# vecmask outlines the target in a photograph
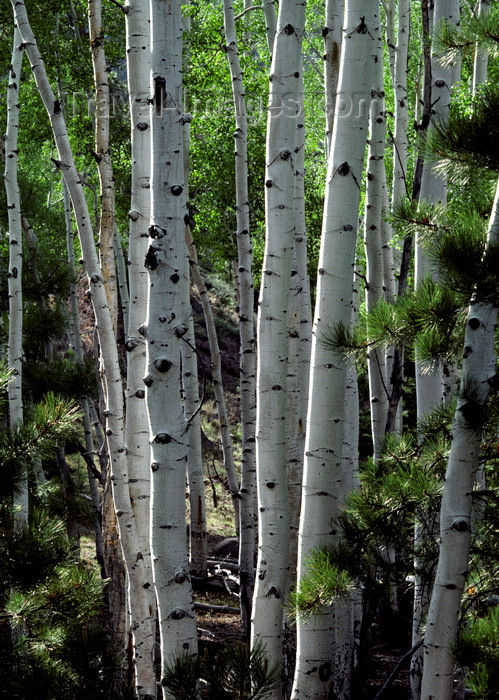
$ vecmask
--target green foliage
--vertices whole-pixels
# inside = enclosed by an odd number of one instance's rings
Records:
[[[73,438],[77,429],[75,422],[80,417],[80,409],[73,402],[50,393],[45,396],[45,401],[34,406],[32,417],[22,425],[11,431],[0,431],[0,462],[5,478],[9,480],[12,489],[19,474],[22,465],[29,467],[34,459],[53,454],[56,445]],[[0,499],[9,498],[9,490],[1,490]]]
[[[15,586],[19,592],[28,591],[34,586],[46,580],[53,572],[56,566],[67,560],[69,553],[66,532],[63,522],[50,517],[41,511],[33,511],[29,524],[19,529],[10,529],[3,523],[0,542],[0,579],[6,591],[10,586]]]
[[[432,45],[434,49],[440,56],[440,60],[443,65],[451,65],[461,58],[464,51],[474,51],[477,43],[493,57],[499,56],[499,15],[493,7],[492,12],[484,17],[480,17],[473,13],[467,18],[462,20],[459,26],[442,21],[434,30],[432,38]]]
[[[381,300],[368,315],[363,308],[359,324],[352,329],[340,323],[327,330],[319,340],[328,348],[336,359],[359,358],[372,347],[387,348],[395,344],[407,346],[430,371],[438,360],[448,361],[456,357],[462,346],[462,334],[465,317],[464,308],[468,301],[447,286],[434,281],[428,277],[421,282],[417,289],[398,298],[394,304]]]
[[[446,215],[446,209],[438,204],[430,203],[425,200],[414,200],[405,198],[392,204],[392,210],[387,218],[395,230],[400,231],[403,237],[408,236],[414,237],[428,234],[435,231],[439,231],[445,223]]]
[[[479,96],[472,102],[471,114],[456,105],[451,110],[447,121],[435,121],[428,135],[425,151],[439,161],[438,171],[454,180],[458,178],[464,185],[474,175],[477,169],[489,170],[495,173],[499,172],[499,129],[497,117],[499,110],[499,92],[495,86],[487,85],[480,92]]]
[[[9,697],[72,700],[78,697],[85,698],[100,697],[103,691],[102,670],[113,663],[106,648],[107,642],[104,629],[97,620],[97,615],[102,611],[104,583],[97,572],[82,564],[65,563],[55,567],[47,578],[24,592],[17,589],[9,595],[5,608],[13,632],[11,648],[6,647],[7,658],[12,664],[10,675],[2,668],[5,657],[0,664],[0,672],[7,675],[4,681],[5,690],[11,693]]]
[[[484,617],[477,617],[471,621],[469,628],[462,631],[455,651],[457,661],[467,669],[466,681],[468,686],[472,691],[477,700],[496,700],[499,695],[499,606],[494,605]]]
[[[307,619],[315,615],[320,615],[324,607],[331,606],[335,600],[348,595],[353,590],[353,583],[348,573],[332,562],[330,554],[327,549],[319,549],[313,551],[305,563],[305,573],[300,580],[299,585],[290,595],[289,608],[289,614]]]
[[[34,405],[31,419],[15,430],[0,431],[0,464],[2,471],[2,486],[0,493],[0,640],[2,651],[0,658],[0,683],[3,697],[72,700],[102,696],[104,680],[103,673],[114,662],[109,654],[105,631],[97,620],[103,609],[103,582],[98,571],[81,563],[74,564],[75,552],[61,520],[50,515],[47,508],[37,509],[31,504],[28,523],[14,527],[12,496],[23,468],[29,469],[32,460],[54,455],[57,444],[74,437],[79,410],[72,402],[48,393],[44,402]],[[4,390],[11,376],[5,369],[0,372],[0,388]]]
[[[28,384],[31,395],[34,401],[40,401],[49,389],[58,395],[70,399],[77,400],[83,397],[96,397],[97,391],[94,360],[90,358],[85,359],[83,364],[71,357],[56,356],[52,361],[48,362],[42,360],[32,361],[25,366],[23,376]]]
[[[53,568],[50,575],[26,592],[18,589],[11,593],[5,606],[6,614],[10,617],[13,628],[18,628],[22,631],[28,630],[44,644],[56,650],[64,644],[65,629],[74,625],[80,627],[101,610],[103,601],[102,594],[104,584],[97,570],[89,568],[86,564],[70,565],[66,562]],[[66,550],[69,555],[69,547],[66,541]]]
[[[206,692],[202,696],[219,700],[257,700],[268,696],[281,683],[281,674],[279,665],[270,666],[263,645],[257,642],[251,650],[246,644],[240,642],[234,645],[225,645],[217,652],[210,654],[207,650],[202,658],[186,654],[178,657],[166,670],[161,683],[173,696],[176,700],[197,700],[200,696],[200,685],[205,686]]]
[[[314,552],[307,565],[307,570],[291,600],[294,614],[308,616],[319,614],[323,606],[330,605],[339,597],[347,595],[354,586],[360,586],[371,610],[391,599],[393,586],[402,591],[407,588],[407,577],[414,574],[414,560],[417,555],[418,571],[429,582],[438,554],[438,549],[433,536],[450,441],[449,420],[451,411],[443,412],[421,428],[426,438],[419,442],[409,434],[401,436],[387,435],[381,458],[377,462],[371,459],[362,467],[360,488],[349,494],[344,512],[334,525],[339,535],[337,544]],[[424,533],[415,547],[413,538],[415,521]],[[396,552],[396,557],[389,556],[387,552]]]

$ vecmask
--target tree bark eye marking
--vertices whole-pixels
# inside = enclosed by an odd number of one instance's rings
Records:
[[[154,79],[155,84],[154,91],[154,103],[156,111],[160,111],[165,101],[166,89],[166,79],[162,77],[158,76]]]

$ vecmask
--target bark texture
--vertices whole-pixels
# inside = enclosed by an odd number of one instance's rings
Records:
[[[321,336],[327,328],[340,321],[346,326],[350,326],[353,301],[353,277],[358,224],[358,210],[371,95],[376,40],[379,30],[378,2],[364,3],[357,0],[346,4],[335,119],[327,177],[312,346],[310,389],[299,539],[299,563],[298,580],[305,569],[307,556],[314,548],[334,540],[333,520],[341,507],[340,493],[345,413],[345,367],[321,344]],[[335,673],[331,661],[334,657],[333,612],[329,610],[308,622],[299,621],[297,628],[298,636],[297,661],[292,697],[297,699],[327,697]],[[353,639],[353,620],[350,633]]]

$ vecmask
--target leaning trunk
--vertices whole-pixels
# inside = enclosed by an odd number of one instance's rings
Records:
[[[50,86],[43,62],[28,20],[24,3],[19,0],[13,0],[12,5],[32,68],[38,89],[50,119],[59,157],[55,162],[64,177],[71,197],[97,325],[102,359],[102,377],[105,389],[106,436],[110,459],[109,485],[112,490],[113,503],[118,522],[120,540],[127,567],[129,586],[129,601],[134,601],[130,611],[135,644],[136,664],[141,659],[143,635],[150,636],[151,627],[149,606],[144,594],[151,584],[144,568],[128,486],[127,457],[124,439],[124,412],[122,384],[112,321],[105,290],[103,275],[97,256],[87,203],[84,195],[82,182],[76,168],[61,107]]]

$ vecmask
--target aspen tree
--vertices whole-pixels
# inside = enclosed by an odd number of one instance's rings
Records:
[[[328,156],[330,152],[334,121],[336,93],[340,68],[341,44],[342,38],[344,3],[339,0],[327,0],[325,8],[325,25],[323,30],[324,44],[324,75],[326,118],[326,152]]]
[[[198,357],[196,353],[194,323],[191,313],[186,313],[188,328],[181,345],[182,381],[182,389],[184,401],[184,412],[187,429],[188,452],[187,465],[187,474],[189,490],[190,524],[189,530],[190,552],[189,560],[191,573],[200,576],[205,576],[207,571],[208,547],[203,465],[201,429],[201,420],[198,369]]]
[[[105,277],[106,292],[115,331],[117,323],[118,311],[115,253],[116,230],[115,211],[115,190],[110,148],[110,119],[109,74],[104,47],[105,35],[102,23],[102,0],[88,0],[89,35],[94,76],[95,94],[95,150],[94,155],[99,175],[100,189],[99,236],[99,256],[101,268]]]
[[[252,269],[253,264],[252,243],[250,229],[248,183],[248,123],[243,78],[239,56],[232,0],[224,0],[224,22],[226,50],[232,81],[232,89],[236,126],[234,133],[236,190],[236,236],[238,255],[237,270],[239,310],[240,358],[240,400],[241,422],[241,478],[239,496],[240,515],[239,530],[240,544],[239,561],[241,617],[244,637],[248,636],[251,617],[251,605],[254,588],[254,579],[256,504],[255,408],[256,396],[256,349],[254,315],[254,293]]]
[[[18,182],[18,138],[20,99],[19,94],[22,64],[24,53],[21,36],[16,23],[13,34],[13,48],[7,88],[7,125],[3,147],[5,156],[4,179],[7,203],[9,232],[8,239],[9,244],[8,283],[9,312],[8,348],[7,359],[9,368],[12,372],[12,378],[7,387],[9,408],[9,427],[13,429],[21,425],[23,421],[22,379],[23,375],[23,306],[22,283],[23,239],[22,227],[20,193]],[[16,523],[20,526],[28,522],[28,509],[29,503],[27,474],[24,474],[19,492],[15,498],[16,509],[15,514]]]
[[[188,329],[181,344],[182,380],[182,387],[184,402],[184,413],[187,426],[188,457],[187,462],[187,475],[189,491],[190,524],[189,533],[189,557],[191,573],[205,576],[207,571],[208,551],[208,543],[201,429],[201,410],[202,400],[200,393],[194,322],[190,300],[186,314]],[[183,120],[184,144],[184,177],[186,185],[186,198],[189,203],[190,140],[191,114],[187,113]],[[188,214],[185,221],[187,246],[193,221]],[[187,12],[183,18],[184,30],[187,34],[191,29],[190,16]],[[188,71],[190,55],[187,50],[184,54],[184,65]],[[189,259],[186,255],[185,259],[186,267],[185,274],[189,280]],[[184,0],[184,6],[190,6],[190,0]]]
[[[339,513],[341,506],[339,494],[344,438],[344,422],[345,368],[343,363],[334,360],[321,343],[322,334],[334,323],[341,322],[346,326],[350,326],[353,300],[353,277],[360,197],[360,189],[368,122],[368,107],[370,103],[376,40],[379,29],[378,3],[355,0],[346,4],[334,127],[328,166],[312,345],[311,373],[299,542],[299,562],[298,581],[305,570],[308,555],[316,547],[333,541],[332,522]],[[333,614],[330,609],[308,622],[298,621],[297,661],[292,696],[297,699],[323,697],[327,695],[335,672],[330,665],[335,653],[332,644]],[[350,632],[353,638],[353,620]]]
[[[122,384],[112,321],[105,291],[103,275],[99,263],[90,222],[90,217],[81,179],[76,169],[60,102],[56,99],[48,80],[44,64],[29,22],[24,3],[19,0],[12,0],[13,10],[34,75],[37,87],[50,120],[58,152],[58,158],[55,162],[65,180],[72,200],[81,248],[88,278],[102,358],[102,377],[105,388],[106,439],[110,458],[110,483],[118,523],[120,539],[127,568],[128,577],[131,624],[134,638],[134,659],[136,664],[141,663],[144,641],[151,635],[150,611],[144,593],[151,585],[144,568],[128,486],[127,458],[124,440],[124,408]],[[136,688],[140,697],[142,689]]]
[[[440,545],[438,562],[424,638],[424,661],[420,700],[451,700],[454,671],[452,645],[456,643],[461,600],[469,567],[472,509],[472,494],[475,475],[479,465],[480,446],[484,419],[491,388],[497,385],[497,359],[495,350],[498,310],[497,288],[484,290],[481,281],[477,280],[477,289],[471,301],[466,322],[461,383],[453,424],[451,446],[444,483],[440,516]],[[499,182],[489,222],[487,248],[499,247]]]
[[[129,213],[128,277],[130,305],[125,349],[127,353],[126,414],[125,437],[128,455],[129,487],[143,556],[150,567],[149,534],[150,502],[149,431],[144,399],[145,391],[143,380],[145,373],[145,339],[139,330],[144,325],[144,309],[147,303],[147,272],[143,265],[147,249],[147,236],[150,220],[150,181],[151,159],[149,90],[150,70],[149,0],[130,0],[126,6],[126,45],[127,71],[131,125],[131,200]]]
[[[456,67],[451,65],[446,67],[442,66],[435,48],[433,46],[431,51],[430,78],[431,111],[435,118],[445,121],[449,112],[451,89],[456,79]],[[443,402],[442,368],[440,364],[431,371],[416,359],[416,396],[418,421],[430,413]],[[447,198],[447,187],[445,179],[434,172],[432,161],[424,160],[419,198],[436,204],[445,205]],[[416,577],[413,610],[413,630],[412,641],[414,646],[422,637],[421,627],[428,608],[430,592],[427,585],[417,573]],[[442,22],[459,23],[459,3],[455,0],[442,0],[436,3],[430,16],[433,28],[437,28]],[[423,653],[420,648],[411,659],[410,679],[411,697],[415,700],[419,698],[423,658]],[[415,284],[417,287],[429,272],[429,265],[419,239],[417,239],[415,253]],[[421,533],[419,525],[415,525],[415,545],[420,544]]]
[[[451,89],[457,78],[457,66],[443,66],[436,51],[432,48],[431,59],[431,107],[434,118],[445,120],[449,110]],[[418,412],[418,418],[428,414],[442,401],[441,369],[433,373],[417,362],[416,379],[416,388]],[[431,162],[426,159],[423,169],[419,198],[433,203],[446,204],[446,180],[435,173]],[[444,22],[459,24],[459,3],[455,0],[442,0],[435,4],[432,17],[433,27],[437,28]],[[416,246],[415,275],[416,287],[428,272],[428,264],[418,240]]]
[[[477,42],[475,49],[473,68],[472,91],[472,95],[476,95],[478,87],[487,81],[488,59],[488,52],[486,48],[482,47]],[[491,0],[477,0],[474,11],[476,16],[481,19],[489,16],[491,9]]]
[[[125,13],[126,31],[126,51],[131,137],[131,197],[129,213],[128,266],[129,305],[125,344],[127,368],[125,394],[126,405],[125,436],[131,505],[133,510],[142,557],[148,580],[153,581],[150,542],[150,483],[151,479],[150,461],[149,428],[145,400],[145,389],[143,379],[146,374],[146,356],[145,339],[141,331],[144,325],[144,310],[147,305],[147,271],[144,266],[151,207],[150,185],[151,169],[151,140],[149,90],[151,65],[150,46],[150,11],[149,0],[128,0]],[[156,601],[154,589],[152,585],[144,591],[149,613],[150,634],[144,639],[143,665],[137,668],[137,682],[149,695],[156,695],[156,678],[154,661],[156,634]]]
[[[280,3],[271,67],[266,153],[265,193],[266,236],[257,325],[259,348],[257,364],[257,414],[256,421],[259,530],[257,572],[252,617],[252,646],[259,642],[264,643],[271,664],[282,663],[283,598],[285,594],[288,574],[289,510],[286,468],[286,437],[287,313],[295,230],[294,208],[295,186],[295,131],[300,118],[299,81],[301,66],[301,42],[304,29],[305,4],[296,0],[284,0]]]
[[[186,538],[185,485],[187,460],[186,427],[181,396],[181,341],[188,329],[187,313],[189,296],[185,245],[186,189],[184,178],[183,113],[182,109],[183,25],[181,0],[151,0],[151,42],[152,54],[151,137],[152,159],[151,182],[151,216],[145,264],[149,278],[147,317],[143,331],[146,339],[146,373],[144,378],[151,447],[151,546],[155,588],[157,597],[161,648],[161,672],[182,653],[197,654],[197,637]],[[163,688],[164,698],[169,697],[168,692]]]
[[[366,256],[366,306],[367,314],[384,296],[384,264],[382,232],[382,218],[386,183],[384,163],[384,157],[386,142],[385,108],[383,86],[383,68],[381,36],[379,38],[373,94],[370,112],[370,129],[367,162],[366,202],[364,221],[364,241]],[[387,374],[384,350],[373,348],[367,354],[370,403],[371,425],[373,444],[373,456],[375,460],[379,459],[384,438],[388,406],[387,399]]]
[[[395,107],[393,141],[393,157],[392,200],[394,204],[407,195],[407,169],[408,147],[408,97],[407,88],[408,54],[410,27],[410,0],[399,0],[397,13],[398,19],[394,64],[394,79]]]
[[[297,540],[301,502],[301,489],[303,470],[306,417],[308,402],[308,386],[310,370],[310,361],[312,314],[308,270],[307,239],[305,216],[305,193],[304,184],[305,162],[305,124],[302,63],[300,70],[299,104],[294,153],[295,157],[295,195],[294,199],[295,215],[295,239],[288,310],[287,336],[288,341],[287,400],[287,468],[287,473],[290,515],[289,575],[288,586],[294,585],[296,581],[297,553],[298,549]]]

